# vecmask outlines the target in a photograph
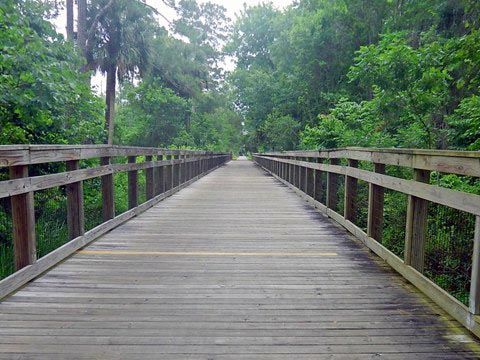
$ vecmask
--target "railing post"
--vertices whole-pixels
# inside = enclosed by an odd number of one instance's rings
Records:
[[[154,191],[155,195],[158,195],[164,192],[165,190],[164,166],[157,166],[154,168],[155,170],[154,174],[155,172]],[[156,157],[157,162],[163,161],[163,154],[162,154]]]
[[[69,239],[73,239],[79,236],[84,235],[85,231],[83,185],[83,181],[76,182],[66,185],[67,203],[67,222]],[[66,171],[73,171],[81,169],[79,160],[66,161]]]
[[[101,177],[102,195],[102,213],[104,222],[114,218],[115,216],[115,211],[114,188],[114,179],[113,174],[109,174]],[[111,157],[103,157],[99,160],[102,166],[111,165]]]
[[[315,170],[314,173],[314,199],[320,202],[321,202],[322,192],[323,191],[324,191],[323,187],[322,178],[322,171],[320,170]],[[321,158],[317,158],[317,163],[322,163],[322,159]]]
[[[301,180],[301,167],[298,165],[296,165],[295,168],[295,187],[300,188]],[[299,157],[295,157],[295,160],[298,161],[301,159]]]
[[[170,161],[170,165],[166,165],[164,168],[165,188],[164,187],[165,192],[171,190],[173,187],[173,167],[171,164],[172,158],[173,160],[173,155],[170,154],[165,156],[166,161]]]
[[[179,164],[175,164],[175,163],[179,158],[178,152],[177,154],[172,154],[172,188],[174,188],[178,186],[179,178]]]
[[[344,204],[344,216],[345,220],[354,221],[356,217],[356,207],[358,182],[357,178],[345,175],[345,181]],[[348,166],[352,168],[358,168],[358,160],[348,159]]]
[[[138,206],[138,174],[137,170],[131,170],[133,171],[128,171],[128,208],[130,209],[134,208]],[[133,165],[136,161],[136,157],[134,156],[129,156],[128,159],[128,163]]]
[[[185,175],[185,155],[183,151],[180,151],[179,160],[180,158],[179,171],[179,185],[183,184],[184,183]]]
[[[35,225],[34,202],[33,191],[25,194],[15,195],[11,197],[12,216],[15,265],[16,270],[19,270],[26,266],[33,264],[36,259],[36,244]],[[14,166],[10,167],[10,179],[15,179],[28,177],[28,165],[22,165],[20,166]]]
[[[288,182],[293,185],[294,185],[295,173],[295,168],[293,164],[289,164],[288,175]],[[293,160],[292,157],[288,157],[289,160]]]
[[[154,175],[154,167],[145,169],[146,183],[146,200],[150,200],[151,199],[155,196],[154,191],[155,184]],[[146,156],[146,162],[152,162],[154,157],[150,156]]]
[[[303,177],[301,187],[302,185],[302,193],[303,191],[306,195],[307,194],[308,184],[308,175],[309,171],[308,167],[302,167],[302,175]],[[308,158],[302,158],[302,161],[307,162],[308,162]]]
[[[193,157],[192,158],[191,153],[189,153],[188,155],[187,153],[187,158],[186,169],[187,167],[186,176],[186,181],[189,181],[192,177],[192,163],[191,161]]]
[[[314,193],[315,182],[315,178],[314,174],[315,170],[310,168],[307,168],[307,181],[306,192],[310,197],[314,198],[315,192]],[[308,158],[307,161],[309,162],[313,162],[316,160],[313,158]]]
[[[338,197],[338,192],[337,175],[336,173],[328,172],[327,181],[327,189],[326,206],[329,208],[336,206]],[[330,166],[331,165],[336,165],[339,163],[338,159],[329,159]]]
[[[476,216],[475,229],[474,242],[472,262],[471,279],[470,291],[469,300],[469,310],[472,314],[476,315],[480,315],[480,216]]]
[[[378,241],[381,242],[383,235],[384,192],[384,187],[370,183],[369,184],[368,211],[367,234],[369,237],[373,238]],[[374,163],[374,170],[376,173],[383,174],[385,173],[385,165],[378,163]]]
[[[405,264],[411,266],[420,272],[423,272],[424,268],[425,246],[427,227],[428,201],[409,195],[408,199],[406,229],[405,250]],[[414,169],[414,178],[413,180],[425,183],[429,183],[430,171],[418,169]]]

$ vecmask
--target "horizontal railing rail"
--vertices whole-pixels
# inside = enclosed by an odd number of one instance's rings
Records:
[[[0,147],[0,239],[0,267],[9,267],[9,271],[1,268],[3,277],[12,273],[0,282],[0,299],[106,232],[140,213],[222,165],[231,160],[232,154],[212,152],[98,145],[81,146],[61,145],[15,145]],[[45,203],[58,210],[63,207],[64,211],[57,211],[49,218],[64,217],[63,222],[56,218],[42,228],[42,238],[61,237],[58,248],[52,248],[52,244],[38,256],[37,231],[39,220],[47,211]],[[90,209],[84,209],[87,194],[89,203],[97,204],[90,210],[98,213],[98,219],[94,219],[88,230],[85,225]],[[126,209],[119,214],[116,210],[117,196],[125,196]],[[42,199],[41,204],[37,207],[35,195],[50,191]],[[84,193],[84,184],[89,181],[95,182],[88,194]],[[61,224],[55,229],[48,229],[49,224]],[[115,181],[116,174],[126,176]]]
[[[412,283],[471,331],[480,337],[480,198],[477,194],[480,190],[480,152],[401,149],[346,148],[332,150],[277,152],[252,155],[254,161],[317,207],[321,211],[343,226]]]

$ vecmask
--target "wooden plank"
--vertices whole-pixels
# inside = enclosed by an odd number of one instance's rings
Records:
[[[36,247],[35,224],[34,202],[33,193],[31,192],[26,194],[16,195],[11,197],[11,206],[13,229],[13,235],[15,262],[15,267],[17,271],[35,262],[36,258]],[[28,166],[10,166],[10,178],[15,179],[28,177]]]
[[[409,196],[408,201],[406,227],[405,250],[405,264],[411,266],[422,273],[424,269],[425,245],[427,228],[428,208],[428,203],[426,200],[418,198],[414,196]],[[414,181],[426,183],[430,182],[430,172],[425,170],[415,169],[414,174]]]
[[[480,315],[480,216],[476,216],[475,229],[474,240],[474,244],[472,258],[471,281],[469,299],[469,309],[472,314],[476,315]]]
[[[358,181],[356,178],[345,175],[345,183],[344,206],[344,219],[354,222],[356,215],[357,191],[357,187]],[[358,168],[358,160],[349,159],[348,162],[348,167]]]
[[[166,166],[159,166],[154,168],[154,194],[155,196],[160,194],[164,192],[165,190],[165,179],[164,175]],[[162,161],[163,163],[163,155],[158,155],[157,158],[157,162]]]
[[[172,163],[172,186],[173,188],[178,186],[180,183],[180,163],[179,158],[180,160],[180,156],[179,154],[175,154],[171,157],[174,161]]]
[[[383,149],[350,147],[343,149],[333,149],[321,151],[297,151],[281,153],[267,153],[266,155],[284,158],[291,156],[317,158],[330,159],[328,158],[341,159],[349,159],[379,163],[386,165],[392,165],[454,174],[480,177],[480,155],[474,151],[429,150],[415,149]]]
[[[148,200],[152,199],[155,195],[154,189],[155,187],[154,168],[149,168],[145,170],[145,174],[146,184],[145,183],[146,189],[145,187],[146,195],[146,200]],[[154,159],[153,158],[152,156],[146,156],[145,161],[146,162],[150,162]]]
[[[384,205],[384,188],[375,184],[369,183],[369,198],[368,207],[367,230],[367,235],[372,238],[380,242],[382,241],[383,233]],[[385,174],[385,165],[376,163],[374,165],[374,170],[376,173]]]
[[[199,179],[211,172],[211,171],[194,178],[181,186],[163,193],[131,210],[129,210],[114,218],[105,222],[81,236],[71,241],[46,255],[30,265],[25,267],[6,278],[0,281],[0,299],[4,298],[16,291],[22,286],[73,254],[77,250],[82,248],[96,239],[127,221],[143,212],[179,191],[187,187]],[[107,162],[107,160],[102,161]]]
[[[67,203],[67,222],[69,239],[73,239],[84,234],[85,230],[84,204],[83,193],[83,181],[76,182],[66,185]],[[79,170],[80,164],[78,160],[73,160],[66,163],[67,172]]]
[[[336,174],[351,176],[363,181],[384,187],[385,188],[400,192],[449,207],[477,215],[480,215],[480,196],[475,194],[462,192],[411,180],[407,180],[359,169],[351,168],[342,166],[312,163],[293,161],[295,160],[282,160],[282,161],[312,168]]]
[[[59,173],[32,177],[22,178],[0,182],[0,198],[3,198],[12,196],[61,186],[113,173],[111,165]]]
[[[102,197],[102,216],[104,222],[114,218],[115,216],[115,204],[114,191],[113,174],[108,174],[101,177]],[[111,166],[111,157],[101,157],[100,162],[101,166]]]
[[[334,172],[329,172],[327,175],[327,195],[326,206],[329,208],[336,208],[338,200],[338,197],[337,192],[338,194],[337,174],[333,173]],[[336,159],[330,159],[330,164],[332,165],[336,165],[338,164],[338,160]]]
[[[138,172],[135,170],[133,170],[128,172],[128,209],[132,209],[138,206]],[[132,164],[136,162],[136,157],[134,156],[129,156],[128,159],[128,164]]]
[[[471,314],[467,307],[448,293],[412,267],[407,265],[393,253],[374,239],[370,237],[361,229],[357,226],[315,200],[307,197],[297,189],[285,183],[289,186],[299,195],[303,197],[313,205],[319,211],[327,215],[333,219],[366,245],[371,250],[382,259],[396,271],[437,304],[466,328],[478,337],[480,337],[480,316]]]

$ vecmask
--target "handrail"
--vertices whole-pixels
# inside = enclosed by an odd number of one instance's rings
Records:
[[[232,159],[231,153],[217,153],[213,152],[99,145],[8,145],[0,147],[0,169],[8,167],[10,180],[0,181],[0,199],[9,197],[11,205],[11,218],[13,226],[13,241],[16,272],[0,282],[0,299],[82,247],[123,222],[140,213]],[[65,185],[68,234],[69,242],[40,259],[36,259],[35,206],[33,194],[37,191],[59,187]],[[101,178],[102,213],[103,223],[86,233],[83,186],[83,181],[94,178]],[[128,211],[116,216],[115,209],[114,173],[128,173]],[[53,163],[64,163],[64,171],[36,176],[29,176],[29,167]],[[145,172],[145,202],[139,205],[138,174],[141,170]],[[90,160],[96,158],[100,160],[100,164],[92,167],[81,168],[81,160]],[[115,160],[125,161],[126,157],[127,163],[114,163]]]
[[[367,161],[380,164],[401,166],[404,167],[462,175],[480,177],[480,151],[427,150],[421,149],[391,149],[369,148],[349,147],[341,149],[333,149],[313,151],[296,151],[265,153],[261,155],[268,156],[273,156],[283,158],[299,157],[303,158],[330,159],[348,159],[360,161]]]
[[[480,337],[480,195],[442,187],[429,183],[431,171],[446,174],[453,174],[480,178],[480,152],[396,149],[346,148],[315,151],[272,152],[253,155],[254,161],[314,205],[322,212],[343,226],[389,264],[472,332]],[[430,203],[436,204],[474,215],[475,223],[471,268],[470,293],[468,307],[429,279],[424,272],[427,231],[428,207]],[[408,199],[405,222],[404,255],[403,259],[382,244],[384,216],[384,203],[386,190],[404,194]],[[368,185],[366,210],[367,219],[365,228],[359,227],[357,219],[359,208],[359,181]],[[386,166],[409,168],[413,176],[409,179],[386,174]],[[344,180],[343,199],[338,198],[339,188],[338,179]],[[336,204],[342,204],[343,213],[338,212]]]

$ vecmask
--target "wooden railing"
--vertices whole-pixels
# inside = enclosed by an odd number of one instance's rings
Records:
[[[15,273],[0,282],[0,299],[82,247],[123,222],[142,212],[218,167],[231,160],[231,154],[200,151],[168,150],[153,148],[109,146],[69,146],[43,145],[29,146],[0,146],[0,170],[4,170],[3,177],[8,177],[6,171],[8,167],[9,180],[0,181],[0,199],[10,198],[11,213],[7,215],[12,222]],[[37,260],[35,220],[36,208],[34,201],[34,192],[60,187],[64,187],[69,242]],[[88,179],[101,178],[98,197],[101,197],[101,224],[85,232],[85,218],[83,184]],[[114,174],[128,172],[128,210],[117,216],[115,207]],[[138,171],[144,171],[145,186],[144,202],[139,205]],[[32,169],[41,176],[28,176]]]
[[[480,174],[480,152],[347,148],[322,151],[303,151],[257,154],[253,156],[254,161],[298,193],[324,213],[347,229],[396,270],[476,335],[480,336],[480,245],[480,196],[473,193],[447,188],[441,183],[446,174],[452,174],[457,183],[468,182],[478,187]],[[448,254],[452,269],[455,287],[455,270],[467,269],[469,286],[463,302],[441,287],[445,276],[433,279],[430,263],[440,264],[442,254]],[[385,229],[394,221],[402,224],[401,238],[395,243],[385,237]],[[435,248],[436,240],[445,233],[449,234],[442,249]],[[443,208],[443,217],[437,215],[436,222],[432,220],[433,210]],[[396,214],[396,218],[385,219],[386,211]],[[405,211],[400,211],[403,202],[395,200],[405,197]],[[387,194],[390,202],[388,209],[384,206]],[[430,179],[439,179],[437,184]]]

